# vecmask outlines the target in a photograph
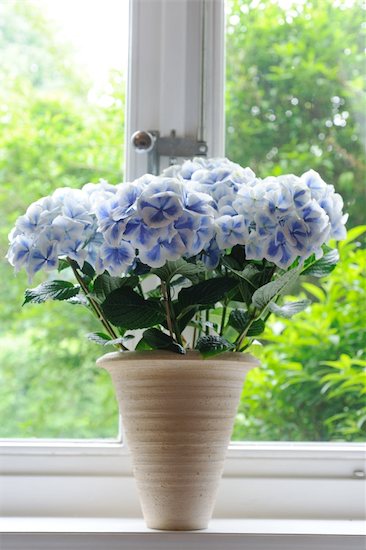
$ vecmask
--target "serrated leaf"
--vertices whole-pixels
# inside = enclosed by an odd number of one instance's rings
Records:
[[[247,337],[253,337],[262,334],[265,328],[265,323],[262,319],[258,319],[254,321],[253,321],[250,326],[246,334]]]
[[[244,310],[240,309],[236,309],[231,311],[228,322],[228,325],[232,327],[240,334],[246,329],[250,320],[250,316],[248,312]],[[264,321],[260,319],[255,320],[251,322],[251,323],[245,336],[251,337],[256,336],[260,334],[264,331],[265,325]]]
[[[146,300],[129,287],[124,286],[113,291],[107,296],[101,307],[106,317],[113,325],[132,330],[137,329],[150,327],[162,323],[165,319],[165,314],[159,301],[153,300]]]
[[[339,260],[339,254],[337,249],[332,249],[326,253],[325,253],[323,257],[311,264],[302,271],[301,275],[311,275],[317,277],[322,277],[327,275],[333,271],[337,264]]]
[[[278,316],[283,317],[289,319],[295,314],[299,312],[304,310],[312,301],[304,299],[299,301],[289,302],[281,306],[272,301],[268,306],[270,311]]]
[[[242,309],[235,309],[231,311],[228,322],[228,325],[234,328],[237,332],[241,333],[245,328],[249,320],[249,316],[248,312]]]
[[[179,293],[178,300],[182,307],[185,307],[197,305],[212,305],[226,297],[228,293],[238,285],[238,281],[232,278],[226,277],[220,277],[207,280],[187,288],[183,288]]]
[[[232,350],[236,347],[224,338],[219,336],[210,335],[206,335],[199,338],[196,344],[196,349],[205,357],[210,357],[226,351]]]
[[[71,283],[71,282],[60,280],[53,280],[51,281],[47,281],[32,289],[27,289],[25,292],[25,298],[23,305],[27,303],[42,303],[51,300],[67,300],[77,295],[79,292],[80,287]]]
[[[150,347],[154,349],[169,350],[181,354],[185,354],[186,352],[184,348],[179,344],[169,335],[155,328],[151,328],[146,330],[143,334],[143,338]]]
[[[99,345],[107,346],[110,345],[116,345],[121,344],[133,337],[133,335],[129,335],[112,339],[109,335],[99,332],[95,333],[89,333],[87,334],[87,338],[91,341]]]
[[[157,268],[151,270],[151,273],[155,274],[163,281],[168,283],[173,277],[177,275],[181,275],[189,279],[194,279],[197,274],[207,271],[204,265],[189,263],[183,259],[179,259],[175,261],[167,261],[163,267]]]
[[[112,292],[117,289],[126,286],[133,288],[137,285],[139,280],[137,276],[122,277],[112,277],[107,273],[103,273],[96,278],[94,282],[94,289],[93,294],[97,299],[100,302],[104,301],[107,296]]]
[[[73,298],[67,299],[67,302],[73,305],[79,305],[88,306],[89,304],[88,299],[83,295],[82,294],[78,294],[78,295],[71,297]]]
[[[89,333],[86,335],[87,339],[99,345],[103,345],[103,346],[110,342],[111,338],[110,336],[101,332],[97,332],[95,333]]]
[[[277,296],[284,292],[293,281],[297,278],[299,273],[299,269],[295,268],[285,273],[275,280],[270,282],[256,290],[253,295],[252,300],[252,304],[256,307],[262,310]]]
[[[223,263],[224,263],[229,270],[231,272],[250,285],[255,289],[256,288],[254,283],[251,278],[258,274],[258,269],[254,266],[252,264],[248,264],[244,269],[245,270],[240,271],[232,267],[232,261],[228,262],[227,261],[227,257],[224,257]]]

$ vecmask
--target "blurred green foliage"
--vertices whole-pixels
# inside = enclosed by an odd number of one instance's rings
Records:
[[[248,165],[261,177],[286,173],[300,174],[311,168],[318,170],[324,180],[334,185],[344,198],[352,226],[365,222],[364,205],[366,198],[365,134],[366,110],[366,96],[364,84],[365,64],[365,41],[366,27],[363,0],[317,0],[285,2],[268,0],[227,0],[227,6],[226,143],[226,152],[228,157],[244,166]]]
[[[366,226],[351,229],[347,241],[340,244],[341,262],[324,282],[321,289],[314,280],[302,284],[303,292],[315,300],[308,309],[289,320],[273,318],[263,336],[264,347],[255,346],[256,352],[260,358],[262,366],[250,372],[245,385],[234,431],[234,439],[305,441],[364,441],[366,434],[366,317],[365,311],[366,297],[366,249],[360,247],[360,234],[366,232]]]
[[[89,181],[98,181],[101,175],[113,183],[123,180],[124,81],[120,74],[113,72],[106,90],[95,91],[93,103],[87,99],[93,84],[83,69],[75,64],[72,49],[56,41],[53,26],[32,3],[15,0],[0,5],[0,48],[2,61],[0,71],[0,276],[3,283],[0,288],[0,437],[72,437],[77,438],[116,437],[118,432],[118,411],[108,374],[94,368],[95,359],[101,354],[100,349],[86,341],[85,334],[98,329],[98,325],[86,310],[66,304],[48,303],[41,308],[29,305],[21,309],[24,291],[28,284],[23,272],[15,276],[4,258],[7,248],[7,235],[17,217],[23,213],[30,203],[62,186],[78,187]],[[40,277],[35,279],[34,285],[42,281]]]
[[[0,437],[50,437],[81,438],[116,437],[118,429],[117,405],[108,375],[94,368],[94,361],[101,352],[83,337],[99,327],[84,308],[56,302],[20,308],[27,283],[24,273],[15,276],[5,260],[7,234],[18,216],[35,200],[61,186],[77,187],[103,177],[114,183],[122,180],[123,142],[125,96],[123,76],[113,71],[107,88],[90,93],[93,84],[83,68],[77,65],[71,47],[57,41],[54,27],[33,3],[16,0],[0,3],[0,280]],[[296,174],[313,166],[348,199],[353,223],[361,222],[364,171],[361,128],[364,117],[361,82],[362,60],[362,27],[360,1],[345,9],[336,8],[331,0],[304,4],[304,13],[293,14],[291,23],[274,1],[262,0],[256,10],[253,2],[229,0],[227,61],[227,155],[240,163],[253,166],[259,175],[292,171]],[[281,330],[262,351],[263,368],[250,373],[234,433],[234,439],[301,440],[360,439],[364,430],[361,387],[365,342],[360,305],[366,291],[360,275],[365,275],[365,254],[353,244],[342,249],[342,263],[327,281],[324,292],[316,286],[304,287],[316,302],[292,324],[281,320]],[[32,287],[42,281],[37,276]]]

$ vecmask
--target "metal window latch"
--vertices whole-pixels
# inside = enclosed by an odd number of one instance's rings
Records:
[[[190,158],[196,156],[206,156],[207,152],[207,145],[205,141],[200,141],[193,138],[180,138],[176,136],[175,130],[172,130],[169,137],[161,137],[159,132],[154,130],[148,131],[137,131],[131,136],[131,141],[137,153],[148,153],[148,164],[147,169],[150,174],[158,175],[160,171],[160,157],[165,156],[169,157],[169,164],[172,165],[176,163],[178,157]]]

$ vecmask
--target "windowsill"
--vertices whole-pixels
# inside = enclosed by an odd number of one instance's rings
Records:
[[[192,533],[204,535],[211,534],[252,534],[321,535],[343,535],[347,536],[366,535],[364,522],[360,520],[315,520],[252,519],[213,519],[208,529],[200,531],[189,531]],[[139,534],[143,533],[164,534],[169,532],[153,530],[146,527],[142,518],[89,518],[17,517],[2,517],[0,521],[0,533],[15,533],[19,534],[44,533],[93,534],[99,533],[112,534]]]
[[[218,550],[242,550],[243,547],[255,550],[295,550],[345,550],[363,550],[365,541],[365,529],[362,521],[343,520],[339,521],[329,520],[251,520],[213,519],[208,530],[184,532],[159,531],[147,529],[142,519],[96,518],[24,518],[8,517],[0,519],[0,545],[3,550],[23,549],[26,539],[28,549],[50,550],[54,548],[61,549],[79,549],[98,550],[102,547],[106,550],[126,549],[179,550],[186,548]]]

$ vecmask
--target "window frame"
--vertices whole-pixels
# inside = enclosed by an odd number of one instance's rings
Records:
[[[224,156],[224,92],[225,70],[224,47],[225,36],[224,15],[224,0],[130,0],[130,50],[126,124],[126,173],[128,181],[146,172],[146,156],[138,155],[131,146],[130,137],[135,130],[158,130],[165,136],[174,128],[178,136],[205,137],[210,156]],[[303,443],[273,442],[255,443],[231,443],[215,509],[215,517],[296,518],[362,518],[363,511],[366,446],[361,443]],[[121,435],[119,439],[102,441],[0,440],[0,514],[7,516],[57,516],[74,515],[96,517],[140,516],[140,510],[128,452]]]

